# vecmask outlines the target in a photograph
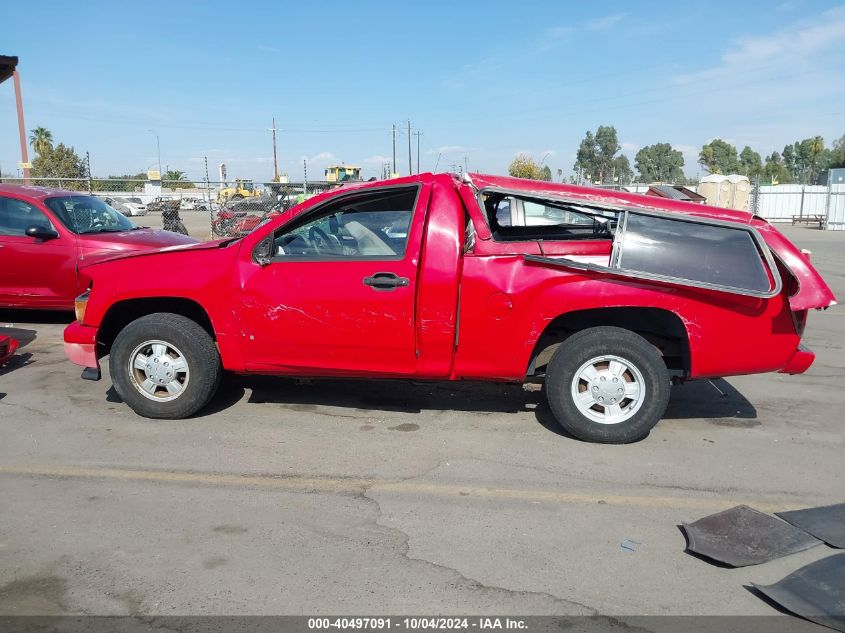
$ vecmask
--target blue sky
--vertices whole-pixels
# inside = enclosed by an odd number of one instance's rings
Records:
[[[667,141],[685,154],[687,174],[697,174],[697,149],[715,136],[752,147],[764,155],[800,138],[821,134],[828,143],[845,133],[845,5],[825,1],[749,2],[475,2],[347,2],[69,2],[0,0],[0,54],[19,55],[27,128],[46,126],[56,139],[90,154],[94,175],[144,171],[157,163],[155,134],[160,138],[162,163],[200,180],[206,155],[213,180],[218,162],[227,163],[229,176],[268,179],[272,174],[271,118],[276,115],[281,170],[301,180],[303,157],[313,178],[330,162],[362,164],[366,176],[377,175],[391,154],[391,124],[421,132],[421,169],[441,171],[466,161],[470,170],[503,174],[514,154],[524,151],[569,174],[580,138],[601,124],[616,125],[624,151],[632,160],[639,146]],[[12,81],[0,85],[0,167],[12,173],[19,159]],[[397,140],[398,171],[407,173],[407,137],[404,130]]]

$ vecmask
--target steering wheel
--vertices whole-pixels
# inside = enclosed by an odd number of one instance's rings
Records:
[[[309,241],[313,243],[318,250],[324,245],[328,247],[340,247],[340,242],[335,236],[327,234],[325,231],[317,226],[312,226],[309,230]]]

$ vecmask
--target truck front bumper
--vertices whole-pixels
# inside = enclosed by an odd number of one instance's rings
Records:
[[[799,344],[798,348],[795,353],[785,366],[779,370],[779,373],[783,373],[792,375],[804,373],[812,364],[815,359],[815,354],[807,347],[803,344]]]
[[[64,350],[69,360],[73,363],[84,367],[83,378],[90,379],[100,379],[100,368],[96,352],[96,340],[97,328],[84,325],[74,320],[64,331]]]

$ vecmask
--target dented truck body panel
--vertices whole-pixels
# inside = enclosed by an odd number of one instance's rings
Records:
[[[770,225],[745,213],[677,201],[604,190],[473,174],[466,181],[447,174],[424,174],[382,182],[356,184],[316,196],[233,242],[119,259],[97,264],[86,271],[94,283],[82,323],[67,327],[66,343],[90,345],[90,331],[97,331],[117,305],[161,298],[191,300],[207,314],[225,369],[235,372],[306,376],[408,377],[434,379],[524,380],[550,325],[564,315],[593,310],[660,309],[681,322],[689,360],[681,377],[700,378],[776,371],[803,372],[812,361],[812,353],[800,347],[801,332],[796,313],[832,305],[836,300],[807,258]],[[756,296],[717,287],[697,287],[675,281],[616,274],[610,269],[616,244],[612,238],[496,240],[478,196],[484,190],[510,191],[533,198],[684,219],[688,221],[739,227],[753,237],[772,290]],[[255,254],[263,243],[339,200],[402,187],[418,189],[403,255],[380,258],[290,258],[258,263]],[[404,285],[386,289],[367,286],[367,277],[387,272],[406,280]],[[90,364],[90,355],[74,354],[70,360]],[[191,270],[174,281],[168,269]]]

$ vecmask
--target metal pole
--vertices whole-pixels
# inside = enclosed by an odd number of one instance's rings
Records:
[[[391,175],[396,172],[396,126],[397,125],[393,124],[392,129],[392,136],[393,154],[392,158]]]
[[[207,203],[209,214],[210,227],[211,237],[213,240],[214,236],[213,229],[214,213],[212,209],[209,177],[207,156],[204,156],[205,177],[206,191]]]
[[[92,192],[92,181],[90,163],[90,153],[86,151],[86,165],[87,175],[88,193],[91,194]]]
[[[828,188],[825,209],[825,214],[824,223],[822,228],[825,230],[828,228],[830,212],[831,210],[833,190],[833,172],[829,168],[828,173]]]
[[[417,140],[417,172],[419,175],[420,171],[420,137],[421,133],[422,132],[418,131],[414,134],[416,134]]]
[[[272,130],[273,152],[274,174],[273,181],[276,182],[278,181],[278,170],[277,157],[276,134],[276,130],[275,117],[273,117]]]
[[[409,175],[412,175],[413,171],[412,170],[412,161],[411,138],[411,124],[409,119],[408,122],[408,153],[409,171]]]
[[[303,184],[303,194],[307,194],[307,160],[303,158],[303,167],[304,171]]]
[[[16,101],[18,123],[20,139],[21,157],[23,165],[23,170],[24,182],[28,184],[30,177],[30,170],[28,166],[29,162],[26,140],[26,135],[22,102],[22,95],[20,83],[20,79],[18,71],[14,69],[13,74],[13,78]]]
[[[805,191],[806,185],[802,185],[800,204],[799,215],[799,221],[803,221],[803,215],[805,195]]]

